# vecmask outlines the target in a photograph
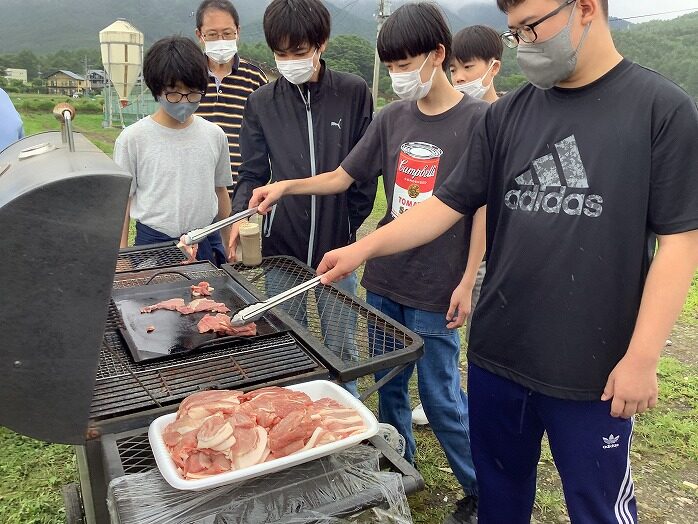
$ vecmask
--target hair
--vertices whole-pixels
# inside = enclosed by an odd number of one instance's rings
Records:
[[[147,86],[156,100],[166,88],[172,87],[178,82],[193,90],[205,91],[208,84],[208,68],[207,61],[199,46],[190,39],[180,36],[170,36],[159,40],[152,45],[144,57],[143,76]]]
[[[331,28],[331,22],[330,13],[321,0],[273,0],[266,8],[263,19],[263,27],[266,41],[271,51],[278,51],[295,49],[307,44],[318,49],[329,39]]]
[[[480,59],[487,62],[493,59],[501,61],[503,50],[503,43],[498,33],[493,29],[487,26],[479,25],[462,28],[453,38],[452,51],[452,60],[457,60],[464,63],[473,60]]]
[[[228,0],[203,0],[197,9],[196,14],[196,28],[200,31],[203,23],[203,19],[206,12],[212,10],[218,10],[229,13],[233,19],[236,27],[239,27],[239,16],[237,11],[233,4]]]
[[[510,9],[517,6],[526,1],[527,0],[497,0],[497,5],[500,10],[505,13]],[[608,0],[600,0],[600,4],[601,4],[604,15],[608,18]],[[556,0],[561,3],[565,0]]]
[[[429,2],[422,2],[418,3],[408,3],[403,5],[387,18],[380,30],[377,41],[378,54],[382,62],[392,62],[405,59],[434,51],[442,44],[445,49],[445,59],[442,66],[445,72],[448,68],[451,51],[451,32],[440,9],[437,4]]]

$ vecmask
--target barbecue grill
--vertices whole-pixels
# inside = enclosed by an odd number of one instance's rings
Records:
[[[117,250],[131,179],[83,137],[67,130],[63,133],[44,133],[24,139],[0,153],[0,223],[8,233],[9,245],[0,256],[0,272],[6,277],[0,304],[0,319],[7,333],[0,351],[0,424],[26,435],[52,442],[75,444],[80,485],[66,488],[66,510],[69,522],[108,523],[107,488],[112,480],[154,468],[154,460],[147,442],[147,426],[158,416],[175,411],[180,401],[193,392],[208,389],[247,389],[325,379],[346,381],[383,369],[398,369],[422,355],[422,339],[359,300],[331,286],[320,286],[266,313],[258,323],[258,336],[247,339],[221,339],[192,352],[151,361],[135,362],[123,336],[123,320],[112,296],[127,296],[151,285],[222,278],[230,279],[237,306],[264,300],[268,292],[279,293],[315,275],[310,268],[289,257],[271,257],[258,267],[228,266],[219,269],[206,262],[189,264],[174,242]],[[387,467],[400,473],[407,493],[423,488],[421,476],[377,436],[370,441]],[[368,490],[355,499],[322,510],[338,514],[378,504],[380,496]],[[356,319],[356,331],[347,330],[346,318]],[[349,351],[348,336],[354,339],[356,349]],[[363,396],[378,388],[374,384]]]

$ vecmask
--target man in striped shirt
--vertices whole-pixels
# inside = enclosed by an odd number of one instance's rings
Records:
[[[196,15],[196,35],[203,46],[208,59],[209,75],[209,83],[205,95],[202,99],[197,114],[207,120],[220,126],[227,135],[233,183],[228,189],[231,196],[238,175],[238,169],[242,161],[239,144],[239,135],[243,117],[244,106],[248,96],[259,87],[267,83],[266,75],[256,66],[240,58],[237,52],[237,43],[240,33],[239,15],[230,0],[205,0],[199,5]]]

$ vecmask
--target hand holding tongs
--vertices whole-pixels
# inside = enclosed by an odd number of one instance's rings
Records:
[[[233,326],[238,327],[257,320],[270,309],[280,304],[293,297],[311,289],[320,283],[321,276],[317,276],[312,279],[298,285],[274,296],[262,302],[252,304],[243,308],[233,315],[231,322]]]
[[[195,229],[183,235],[181,241],[184,245],[189,246],[199,243],[201,241],[209,235],[225,227],[249,217],[257,213],[257,207],[254,207],[238,213],[203,228]]]

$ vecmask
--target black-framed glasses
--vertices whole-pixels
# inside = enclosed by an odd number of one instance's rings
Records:
[[[194,103],[200,102],[204,94],[203,92],[195,91],[196,92],[182,93],[173,91],[165,93],[165,97],[168,102],[173,103],[179,103],[185,97],[189,103]]]
[[[531,44],[537,40],[538,36],[535,30],[535,27],[552,17],[571,4],[576,3],[577,0],[568,0],[557,8],[536,21],[513,30],[509,30],[501,33],[500,37],[505,45],[510,48],[516,48],[520,42]]]
[[[210,31],[203,33],[203,37],[205,41],[229,40],[233,40],[237,38],[237,31],[232,29],[228,29],[220,33],[214,31]]]

